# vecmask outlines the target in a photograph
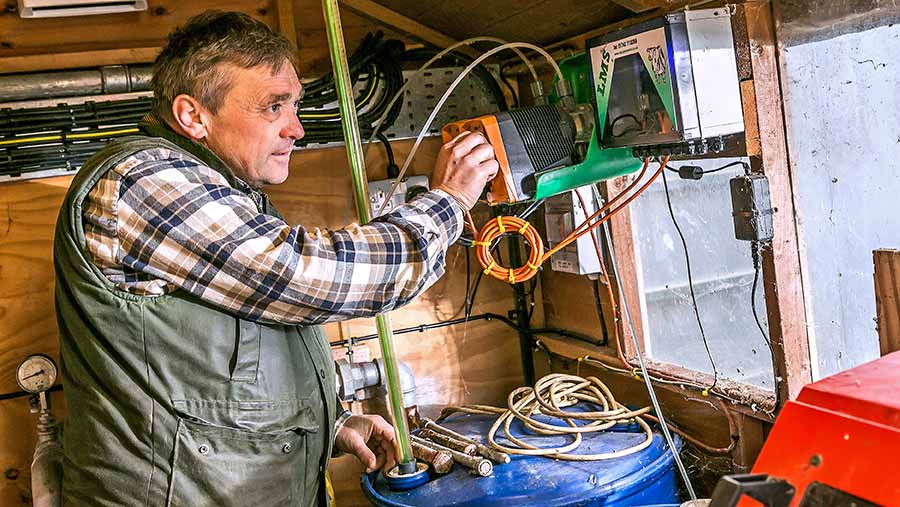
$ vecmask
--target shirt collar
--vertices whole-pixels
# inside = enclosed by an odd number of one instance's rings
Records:
[[[251,186],[236,176],[229,166],[209,148],[186,137],[176,132],[166,123],[153,113],[148,113],[141,121],[137,127],[149,136],[163,138],[175,144],[199,160],[204,164],[221,174],[232,187],[245,191],[256,192]]]

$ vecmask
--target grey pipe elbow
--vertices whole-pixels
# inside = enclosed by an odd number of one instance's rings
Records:
[[[363,400],[386,395],[386,375],[383,362],[380,358],[372,361],[361,363],[352,363],[342,360],[336,362],[339,396],[343,401],[356,400]],[[405,363],[397,361],[397,366],[404,407],[411,407],[417,405],[416,394],[416,386],[415,377],[410,367]]]

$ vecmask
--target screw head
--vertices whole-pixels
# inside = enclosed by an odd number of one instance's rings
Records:
[[[822,457],[819,455],[814,455],[809,459],[809,464],[813,467],[819,467],[822,463]]]

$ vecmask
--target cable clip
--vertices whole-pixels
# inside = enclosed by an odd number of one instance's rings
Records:
[[[497,220],[497,225],[500,233],[505,233],[506,231],[504,224],[503,226],[502,218],[504,217],[497,217],[496,222]]]
[[[516,282],[513,272],[513,269],[508,269],[508,279],[510,284],[515,284]]]
[[[705,397],[708,397],[710,392],[709,388],[705,388],[701,391],[701,395]]]
[[[632,372],[633,377],[636,379],[640,380],[641,376],[640,378],[639,370],[637,367],[633,367]]]
[[[496,265],[496,262],[492,259],[488,266],[487,265],[483,271],[484,275],[490,275],[491,273],[492,268]]]
[[[480,241],[472,241],[472,245],[475,246],[482,246],[486,247],[490,246],[490,242]]]
[[[528,267],[533,270],[537,271],[538,270],[540,266],[538,265],[536,265],[532,264],[530,261],[526,263],[527,267]]]
[[[526,231],[531,227],[531,224],[527,222],[518,230],[518,232],[519,234],[524,236]]]

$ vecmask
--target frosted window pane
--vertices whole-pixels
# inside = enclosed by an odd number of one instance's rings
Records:
[[[667,174],[673,210],[687,242],[699,312],[720,377],[768,389],[773,387],[771,355],[751,314],[750,298],[753,273],[749,242],[739,241],[734,238],[729,185],[729,179],[744,172],[741,165],[705,176],[700,180],[682,180],[673,171]],[[657,360],[712,374],[713,370],[703,344],[692,306],[682,245],[667,208],[661,175],[631,206],[633,230],[636,243],[637,263],[645,337],[650,357]],[[676,162],[669,165],[675,167],[687,164],[698,165],[709,171],[738,159],[714,159],[704,161]],[[757,289],[757,310],[764,328],[767,329],[763,291],[760,279]]]

